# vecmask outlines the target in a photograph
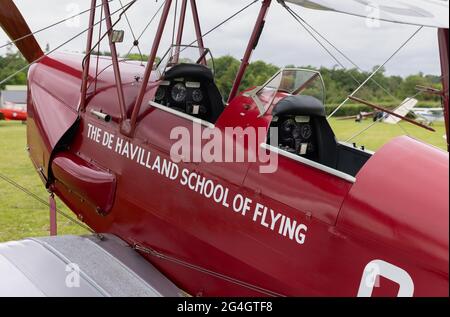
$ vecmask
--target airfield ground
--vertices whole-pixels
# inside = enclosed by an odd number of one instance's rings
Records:
[[[48,207],[33,199],[9,184],[0,179],[0,241],[16,240],[27,237],[48,235],[49,227],[49,216]],[[26,151],[26,126],[18,122],[10,122],[0,121],[0,173],[9,177],[40,197],[47,201],[48,195],[31,162]],[[360,145],[365,145],[367,149],[376,150],[393,137],[406,134],[404,130],[413,137],[427,142],[445,150],[445,141],[443,137],[445,132],[443,123],[435,123],[434,128],[438,131],[433,133],[406,123],[401,123],[402,128],[397,125],[391,125],[380,123],[352,141]],[[366,120],[361,123],[356,123],[352,120],[336,120],[332,119],[331,124],[339,140],[345,140],[371,124],[372,120]],[[58,234],[81,234],[88,232],[58,215]],[[68,209],[57,199],[57,206],[68,214],[72,215]]]

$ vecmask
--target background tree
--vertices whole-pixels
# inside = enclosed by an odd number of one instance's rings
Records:
[[[388,105],[397,105],[406,98],[417,94],[416,86],[419,85],[441,89],[441,82],[439,76],[419,74],[411,75],[405,78],[398,76],[390,76],[386,75],[385,69],[381,69],[373,78],[377,83],[385,88],[390,93],[387,93],[371,80],[355,95],[372,102]],[[321,71],[326,89],[326,103],[331,107],[338,105],[360,85],[354,79],[355,77],[361,84],[372,72],[361,72],[356,69],[342,69],[338,67],[330,68],[321,67],[317,69],[309,65],[297,67]],[[236,75],[240,66],[240,61],[230,55],[226,55],[215,59],[215,75],[216,83],[226,101],[230,92]],[[279,70],[278,66],[262,61],[254,61],[249,66],[240,87],[240,91],[263,84]],[[0,56],[0,81],[27,65],[21,54],[9,48],[4,56]],[[423,104],[437,106],[440,100],[439,96],[419,94],[415,97]],[[0,89],[3,89],[6,84],[25,85],[26,81],[27,70],[24,70],[6,83],[1,84]],[[134,53],[125,57],[128,59],[147,62],[148,56]],[[100,55],[110,56],[110,52],[101,52]],[[295,67],[295,65],[289,65],[286,67]],[[379,67],[375,66],[372,71]]]

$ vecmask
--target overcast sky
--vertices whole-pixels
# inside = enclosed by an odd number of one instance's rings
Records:
[[[383,63],[418,27],[383,22],[377,27],[368,27],[365,19],[332,12],[317,11],[291,5],[300,15],[343,51],[365,71]],[[336,63],[277,2],[273,1],[260,43],[253,56],[252,60],[260,59],[281,66],[290,64],[334,67]],[[386,67],[388,73],[404,76],[421,71],[427,74],[439,74],[440,70],[436,29],[424,28]],[[242,14],[205,38],[205,44],[216,57],[229,54],[241,59],[261,4],[257,3]],[[32,29],[34,31],[89,7],[90,0],[14,0]],[[197,0],[203,33],[213,27],[251,1],[249,0]],[[45,31],[36,36],[43,48],[48,42],[52,49],[83,30],[87,27],[87,13],[80,18],[64,23],[51,30]],[[128,13],[134,32],[139,35],[163,1],[160,0],[138,0]],[[141,39],[140,47],[145,54],[149,52],[158,20],[157,18]],[[126,53],[132,44],[133,38],[124,18],[117,28],[125,30],[125,41],[118,46],[120,54]],[[82,52],[85,46],[85,35],[62,47],[61,51]],[[184,42],[186,44],[194,39],[194,32],[192,26],[192,16],[187,14]],[[168,48],[171,40],[172,22],[167,25],[165,36],[160,49],[160,54]],[[114,0],[111,4],[111,12],[120,7],[119,0]],[[6,43],[7,36],[0,30],[0,44]],[[130,0],[120,0],[125,4]],[[0,54],[6,51],[2,48]]]

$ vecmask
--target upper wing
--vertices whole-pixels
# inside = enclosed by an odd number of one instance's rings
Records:
[[[34,36],[28,36],[32,33],[22,15],[12,0],[0,0],[0,27],[2,27],[10,39],[13,41],[21,38],[27,36],[27,37],[17,41],[15,44],[16,46],[25,58],[30,63],[44,55]]]
[[[419,25],[440,28],[449,28],[449,0],[285,0],[285,2],[289,2],[309,8],[334,11],[358,16],[405,24]]]

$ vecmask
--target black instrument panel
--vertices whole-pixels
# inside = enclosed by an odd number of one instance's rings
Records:
[[[182,112],[201,118],[206,118],[207,114],[207,94],[200,82],[181,80],[175,80],[171,81],[166,81],[161,83],[155,95],[155,102]]]
[[[314,156],[317,147],[315,146],[316,140],[313,127],[309,117],[305,116],[284,116],[271,123],[271,129],[275,128],[278,129],[278,145],[281,149],[294,154],[307,157],[308,158]]]

